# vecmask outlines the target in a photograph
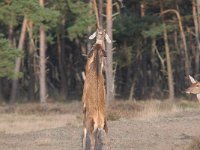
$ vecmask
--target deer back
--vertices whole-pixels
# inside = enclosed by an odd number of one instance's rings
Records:
[[[104,57],[106,57],[105,51],[102,48],[100,44],[95,44],[92,48],[88,55],[87,59],[86,68],[86,77],[84,85],[83,95],[82,99],[84,104],[85,105],[88,112],[88,113],[93,112],[94,115],[94,111],[102,111],[100,112],[104,113],[105,99],[105,92],[104,77],[103,73],[104,61]]]

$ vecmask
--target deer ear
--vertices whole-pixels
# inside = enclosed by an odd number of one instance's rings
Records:
[[[95,38],[96,36],[96,32],[95,31],[92,35],[91,34],[89,38],[90,40]]]
[[[107,43],[111,43],[111,41],[108,35],[109,34],[105,34],[105,38],[107,42]]]
[[[193,83],[194,85],[194,83],[198,83],[197,82],[193,77],[189,75],[189,78],[192,84]]]

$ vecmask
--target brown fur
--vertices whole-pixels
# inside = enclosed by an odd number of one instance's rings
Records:
[[[104,51],[99,44],[95,44],[92,49],[88,55],[86,66],[86,77],[84,85],[83,95],[82,99],[84,107],[83,110],[84,118],[83,122],[84,130],[85,130],[90,133],[89,134],[90,139],[91,143],[91,150],[95,149],[94,148],[95,143],[94,134],[97,128],[98,129],[102,129],[106,132],[108,131],[106,121],[105,99],[105,92],[104,77],[102,72],[102,68],[103,58],[104,57],[106,56]],[[84,133],[83,142],[83,149],[85,149],[86,135],[86,133]]]
[[[194,94],[196,95],[199,102],[200,104],[200,82],[196,81],[192,76],[189,76],[189,78],[192,84],[191,84],[189,88],[186,89],[186,93],[191,94],[189,93]]]

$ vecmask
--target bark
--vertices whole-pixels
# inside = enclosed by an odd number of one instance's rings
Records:
[[[91,1],[94,3],[92,3],[93,5],[92,6],[95,13],[96,18],[96,22],[97,28],[100,28],[99,13],[98,14],[99,11],[97,7],[96,0]]]
[[[92,46],[90,41],[89,38],[88,39],[87,43],[87,47],[86,54],[87,55]],[[87,31],[87,33],[88,37],[90,36],[92,31],[92,26],[88,26]],[[92,5],[91,0],[90,1],[90,7],[92,8],[92,6],[91,3]],[[91,9],[90,14],[91,16],[93,13],[93,12]]]
[[[197,45],[197,50],[195,56],[195,74],[198,74],[199,73],[199,69],[200,65],[199,67],[200,59],[200,46],[199,33],[198,22],[198,18],[197,13],[195,0],[193,0],[192,7],[192,11],[194,23],[195,31],[195,37]]]
[[[140,16],[143,17],[145,16],[145,6],[144,2],[141,2],[140,7],[141,11],[140,9]]]
[[[59,34],[57,36],[58,52],[58,59],[59,67],[60,77],[61,81],[60,79],[61,89],[61,95],[63,99],[67,99],[68,95],[67,86],[66,76],[64,71],[65,69],[64,65],[65,66],[66,66],[64,60],[65,55],[64,50],[64,36],[65,36],[64,34],[65,20],[63,20],[62,29],[61,38]]]
[[[200,0],[196,0],[197,8],[197,14],[198,20],[198,24],[199,34],[200,32]]]
[[[178,43],[178,37],[177,33],[178,35],[177,31],[174,31],[174,44],[176,49],[178,53],[181,53]]]
[[[35,74],[34,65],[35,67],[34,59],[34,55],[35,47],[33,37],[33,24],[31,20],[29,23],[29,52],[28,65],[30,81],[28,91],[29,89],[28,93],[28,97],[30,100],[34,100],[35,98],[34,91],[35,93]]]
[[[187,77],[190,73],[190,64],[189,60],[188,51],[186,40],[185,32],[184,32],[182,23],[180,14],[177,10],[171,9],[166,10],[164,12],[164,9],[161,13],[161,15],[168,13],[175,13],[177,17],[180,31],[182,40],[183,46],[185,53],[185,69],[186,75]]]
[[[99,0],[99,22],[101,27],[103,27],[103,14],[102,16],[103,12],[103,0]]]
[[[160,54],[156,44],[156,40],[154,37],[152,40],[152,51],[155,51],[161,63],[161,69],[162,67],[161,71],[164,72],[166,72],[165,63],[163,62],[165,62],[161,55]]]
[[[9,41],[9,45],[10,47],[14,47],[13,42],[13,25],[10,24],[9,27],[9,33],[8,37]]]
[[[133,79],[131,86],[131,87],[128,100],[131,101],[133,100],[135,88],[135,80]],[[134,97],[134,101],[137,101],[135,99]]]
[[[3,99],[2,86],[1,79],[0,81],[0,101],[4,100]]]
[[[40,103],[42,104],[46,103],[47,94],[46,89],[46,47],[45,38],[46,40],[45,34],[45,30],[43,25],[41,25],[40,28],[40,73],[39,77],[40,87]],[[39,0],[41,8],[42,7],[44,7],[44,0]]]
[[[167,72],[168,82],[169,96],[169,100],[173,100],[174,98],[174,88],[173,73],[172,69],[171,60],[170,51],[168,41],[167,29],[166,29],[164,17],[162,17],[162,22],[164,25],[163,31],[163,35],[165,50],[166,59],[167,67]],[[164,9],[163,4],[163,0],[161,0],[160,3],[160,9],[162,15]]]
[[[17,93],[18,85],[18,77],[17,77],[20,71],[21,62],[21,58],[19,56],[16,60],[15,65],[14,74],[14,78],[12,82],[12,86],[11,93],[10,102],[13,103],[16,99],[17,95],[18,91]],[[23,50],[23,48],[25,40],[26,31],[27,25],[27,19],[25,16],[23,21],[21,33],[18,46],[18,49]]]
[[[106,79],[107,95],[107,99],[108,103],[112,101],[114,96],[114,88],[115,90],[114,86],[113,71],[113,54],[112,50],[113,44],[111,43],[107,43],[106,46],[107,55],[106,66]],[[112,25],[113,27],[112,20],[112,0],[107,0],[106,13],[106,19],[107,27],[106,29],[107,33],[111,40],[111,42],[113,38],[112,35]]]

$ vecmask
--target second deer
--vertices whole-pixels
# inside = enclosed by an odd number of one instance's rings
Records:
[[[200,104],[200,82],[199,82],[193,78],[193,77],[189,75],[189,78],[191,82],[192,83],[190,87],[186,89],[186,93],[191,94],[189,93],[194,94],[196,95],[199,102]]]

